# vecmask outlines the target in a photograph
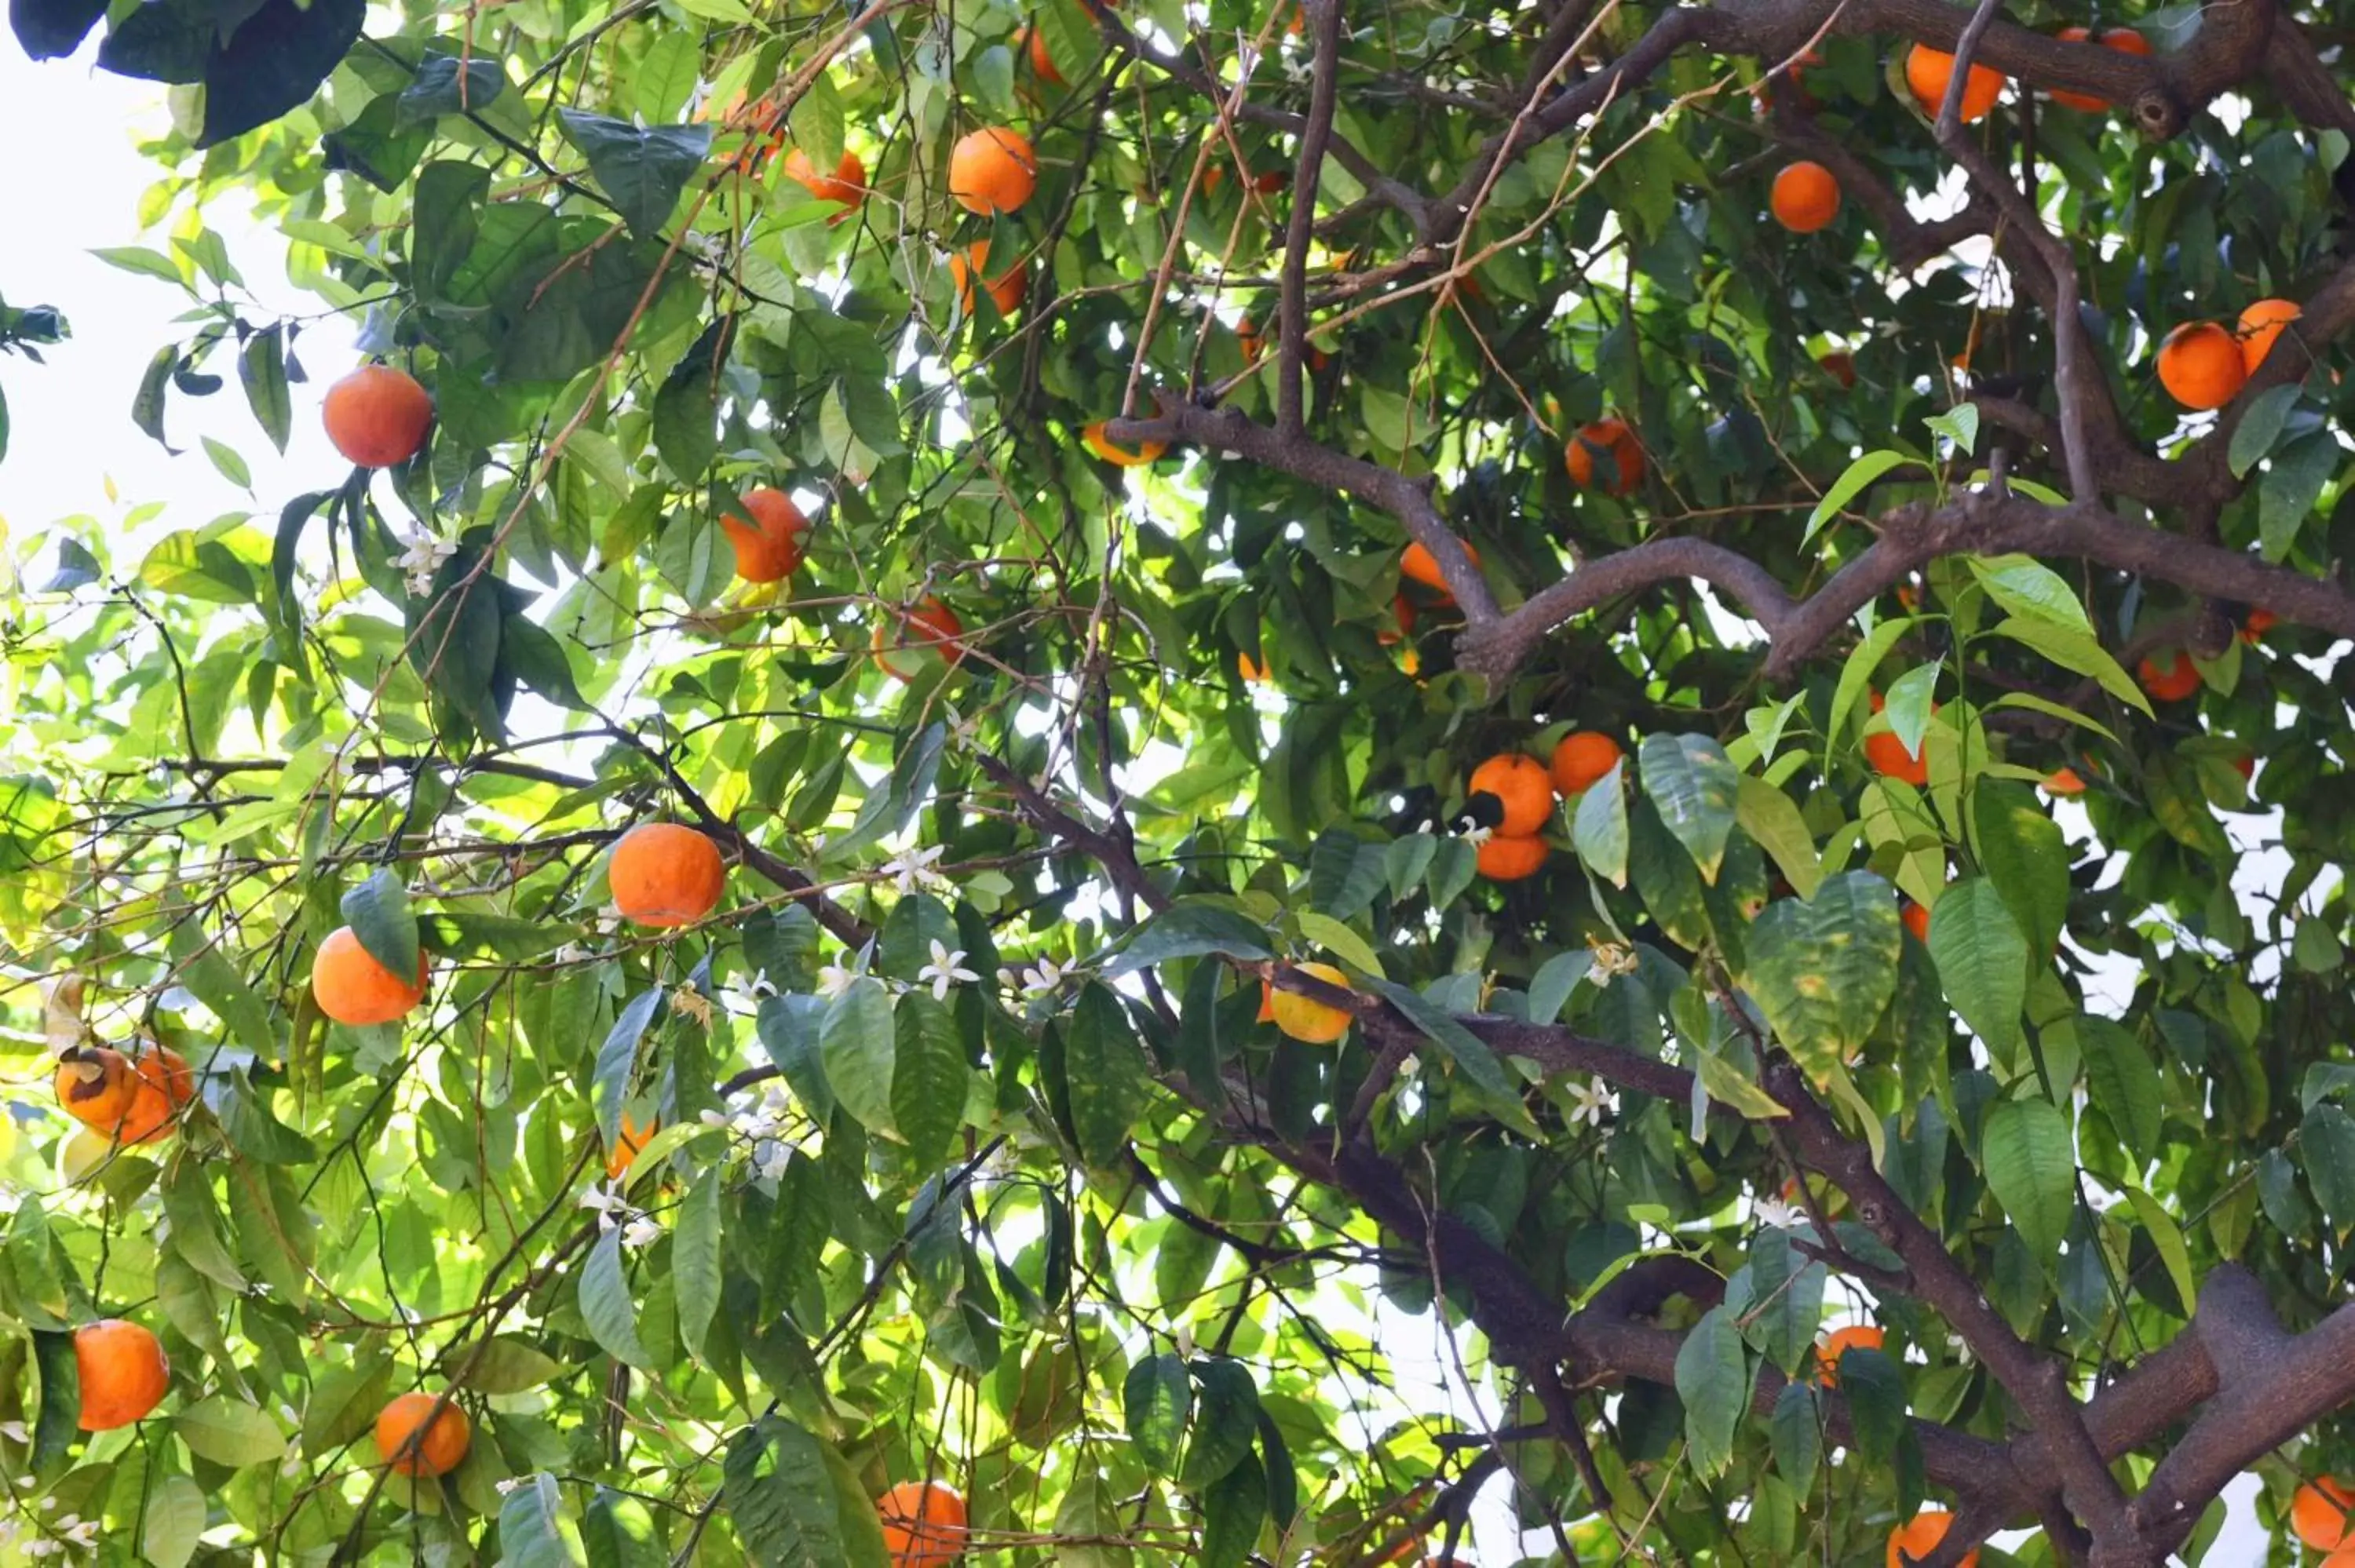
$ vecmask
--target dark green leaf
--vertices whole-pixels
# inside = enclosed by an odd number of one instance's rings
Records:
[[[1152,1082],[1150,1065],[1115,994],[1102,984],[1089,983],[1079,994],[1065,1038],[1065,1069],[1072,1129],[1083,1159],[1093,1166],[1109,1167],[1119,1160],[1147,1104]]]
[[[172,447],[165,436],[164,418],[168,388],[181,352],[176,346],[168,345],[157,351],[147,366],[134,397],[131,418],[137,428],[165,448],[166,452],[176,456],[178,449]]]
[[[2017,920],[2033,955],[2052,953],[2062,933],[2068,904],[2070,853],[2059,825],[2036,805],[2033,796],[2023,787],[1989,780],[1980,782],[1972,798],[1972,815],[1980,865]]]
[[[1248,1369],[1233,1360],[1196,1361],[1192,1369],[1200,1390],[1195,1404],[1191,1436],[1179,1473],[1178,1486],[1197,1492],[1211,1486],[1230,1473],[1250,1453],[1256,1433],[1260,1408],[1257,1392]]]
[[[1626,885],[1630,832],[1623,779],[1624,760],[1582,792],[1573,818],[1573,843],[1581,859],[1592,873],[1622,888]]]
[[[1821,1455],[1822,1438],[1814,1389],[1803,1382],[1787,1383],[1778,1395],[1772,1415],[1771,1440],[1775,1464],[1785,1479],[1803,1497],[1810,1491]]]
[[[1898,1367],[1882,1351],[1867,1346],[1850,1349],[1839,1359],[1839,1391],[1849,1405],[1857,1455],[1867,1464],[1880,1468],[1891,1466],[1906,1429],[1906,1400]]]
[[[419,173],[412,204],[409,252],[411,282],[421,300],[442,300],[481,234],[490,177],[489,169],[465,161],[436,160]]]
[[[591,1086],[591,1099],[597,1115],[601,1141],[605,1148],[614,1147],[618,1138],[621,1116],[634,1075],[640,1041],[663,1005],[664,992],[658,988],[650,988],[634,996],[621,1011],[599,1050]]]
[[[204,125],[195,145],[201,151],[270,122],[306,102],[357,41],[367,16],[364,0],[268,0],[213,53],[205,69]]]
[[[517,1568],[573,1568],[587,1562],[578,1535],[565,1513],[555,1477],[543,1473],[529,1476],[506,1492],[499,1510],[499,1543],[502,1563]]]
[[[249,337],[239,358],[240,378],[252,413],[275,448],[283,453],[291,430],[291,403],[285,367],[283,338],[281,327],[275,324]]]
[[[420,957],[418,924],[407,903],[406,890],[397,874],[389,867],[378,867],[361,883],[344,893],[339,905],[345,919],[369,955],[397,976],[413,976],[418,970]]]
[[[1191,898],[1178,900],[1140,927],[1104,971],[1107,978],[1115,978],[1137,969],[1179,959],[1218,954],[1246,960],[1261,960],[1273,958],[1263,929],[1222,902]]]
[[[679,127],[637,127],[626,122],[568,109],[559,111],[559,120],[568,137],[588,158],[591,173],[634,233],[643,238],[657,233],[677,204],[680,194],[709,152],[711,130],[708,124]]]
[[[1260,1463],[1247,1456],[1206,1490],[1203,1499],[1203,1526],[1200,1548],[1196,1560],[1208,1568],[1241,1568],[1250,1557],[1266,1517],[1266,1481]]]
[[[27,57],[36,61],[71,56],[108,8],[102,0],[10,0],[9,14],[12,29]]]
[[[2149,1053],[2131,1032],[2114,1021],[2088,1013],[2074,1022],[2092,1104],[2102,1113],[2126,1150],[2147,1160],[2159,1157],[2162,1123],[2161,1078]]]
[[[2267,389],[2245,408],[2232,432],[2228,450],[2228,465],[2234,479],[2241,479],[2273,450],[2290,411],[2302,394],[2302,386],[2294,381]]]
[[[822,1441],[791,1422],[771,1414],[742,1431],[730,1444],[724,1466],[721,1498],[750,1561],[762,1568],[884,1568],[886,1553],[878,1515],[851,1479],[847,1466]]]
[[[496,100],[507,87],[507,78],[497,60],[480,58],[465,59],[436,54],[422,60],[412,81],[399,95],[394,123],[400,128],[432,121],[444,114],[477,112]]]
[[[1688,1458],[1699,1475],[1710,1478],[1724,1471],[1731,1460],[1735,1435],[1749,1404],[1751,1374],[1740,1330],[1724,1306],[1710,1308],[1687,1333],[1674,1361],[1676,1390],[1685,1408]]]
[[[666,1568],[670,1559],[645,1503],[634,1497],[600,1484],[587,1505],[581,1531],[589,1568]]]
[[[2355,1224],[2355,1120],[2335,1104],[2326,1102],[2310,1107],[2302,1118],[2298,1150],[2311,1190],[2336,1234],[2343,1237]]]
[[[1183,1359],[1167,1353],[1146,1357],[1131,1367],[1124,1386],[1124,1407],[1126,1429],[1140,1458],[1154,1474],[1167,1478],[1177,1474],[1179,1447],[1192,1404],[1192,1387]]]
[[[955,1021],[945,1005],[921,990],[901,997],[893,1011],[895,1052],[890,1090],[893,1120],[918,1170],[932,1170],[946,1159],[962,1118],[969,1075]]]
[[[718,1308],[721,1283],[720,1255],[722,1234],[720,1198],[721,1166],[714,1162],[695,1178],[680,1205],[675,1225],[670,1262],[681,1342],[692,1355],[702,1356],[707,1330]]]
[[[1964,1021],[2007,1061],[2019,1048],[2027,986],[2028,946],[2001,894],[1984,877],[1969,877],[1948,885],[1932,910],[1928,945],[1948,1000]]]

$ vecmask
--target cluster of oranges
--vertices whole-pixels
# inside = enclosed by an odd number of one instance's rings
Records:
[[[2182,407],[2196,411],[2216,408],[2230,401],[2262,363],[2283,329],[2303,313],[2296,302],[2268,298],[2243,310],[2235,329],[2215,322],[2187,323],[2174,329],[2163,342],[2156,358],[2157,374],[2163,388]],[[1837,177],[1820,163],[1803,159],[1781,168],[1772,183],[1769,206],[1774,219],[1795,233],[1810,233],[1830,225],[1839,211],[1841,195]],[[1953,76],[1953,55],[1916,43],[1903,60],[1907,86],[1923,112],[1934,117],[1941,110]],[[2000,71],[1974,63],[1966,79],[1959,108],[1966,123],[1982,119],[1996,104],[2009,80]],[[2055,35],[2064,42],[2089,43],[2135,56],[2149,56],[2152,48],[2142,34],[2130,27],[2107,28],[2096,40],[2085,26],[2069,26]],[[2055,90],[2053,101],[2085,113],[2105,112],[2113,105],[2094,95]],[[1802,71],[1796,63],[1787,72],[1796,86]],[[1800,63],[1821,63],[1811,54]],[[1967,368],[1968,352],[1957,363]]]
[[[185,1058],[170,1049],[151,1043],[130,1055],[105,1046],[75,1045],[60,1053],[52,1085],[59,1105],[75,1120],[120,1145],[149,1144],[167,1137],[195,1094],[195,1075]]]
[[[1924,1509],[1891,1532],[1886,1548],[1886,1568],[1903,1568],[1924,1558],[1944,1541],[1954,1520],[1946,1510]],[[1849,1325],[1831,1331],[1816,1350],[1817,1379],[1825,1389],[1838,1388],[1841,1359],[1849,1351],[1861,1349],[1882,1350],[1885,1340],[1883,1330],[1875,1325]],[[1961,1568],[1976,1568],[1980,1554],[1975,1548],[1962,1558]]]
[[[1477,872],[1494,881],[1516,881],[1535,874],[1542,866],[1549,853],[1542,833],[1554,816],[1557,800],[1576,797],[1612,771],[1620,763],[1623,749],[1611,736],[1593,731],[1574,731],[1561,737],[1546,765],[1521,752],[1493,755],[1474,768],[1467,782],[1467,794],[1491,796],[1501,805],[1501,819],[1477,851]]]

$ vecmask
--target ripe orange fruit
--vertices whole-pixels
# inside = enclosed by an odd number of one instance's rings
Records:
[[[2243,311],[2238,321],[2238,334],[2245,373],[2254,376],[2286,327],[2302,317],[2302,308],[2297,302],[2275,297],[2256,302]]]
[[[428,970],[424,954],[421,950],[418,975],[413,982],[405,981],[367,950],[349,926],[338,927],[322,941],[314,962],[311,990],[320,1008],[329,1018],[347,1025],[361,1026],[391,1022],[406,1015],[422,1001],[427,991]]]
[[[1454,602],[1435,557],[1430,550],[1418,541],[1409,545],[1401,557],[1400,567],[1403,577],[1437,591],[1444,602]],[[1476,567],[1480,561],[1479,553],[1466,543],[1464,547],[1472,564]]]
[[[2347,1542],[2349,1531],[2349,1510],[2355,1505],[2355,1491],[2334,1477],[2324,1477],[2300,1486],[2294,1495],[2291,1511],[2292,1528],[2301,1542],[2314,1550],[2330,1552]]]
[[[966,1550],[968,1513],[964,1499],[953,1489],[937,1482],[903,1482],[893,1487],[877,1502],[887,1553],[893,1568],[948,1568]]]
[[[1907,84],[1924,113],[1934,119],[1942,109],[1955,63],[1953,55],[1916,43],[1909,49],[1904,67]],[[1994,106],[2008,79],[1998,70],[1974,63],[1967,75],[1960,108],[1962,120],[1967,123],[1982,119]]]
[[[1258,364],[1266,347],[1263,334],[1252,318],[1246,316],[1237,322],[1234,329],[1247,366]],[[1305,344],[1304,360],[1312,372],[1324,370],[1329,363],[1329,355],[1312,341]]]
[[[2215,323],[2184,323],[2168,334],[2157,355],[2157,373],[2165,390],[2181,405],[2192,410],[2213,409],[2230,401],[2240,390],[2248,374],[2241,344],[2232,333]]]
[[[75,1330],[74,1346],[80,1385],[80,1429],[91,1432],[112,1430],[135,1423],[154,1410],[169,1389],[169,1363],[155,1336],[143,1326],[112,1318],[83,1325]]]
[[[1004,127],[987,127],[968,133],[955,143],[950,160],[949,190],[954,199],[969,211],[986,216],[1018,210],[1035,191],[1038,163],[1029,141],[1018,132]]]
[[[2099,41],[2102,47],[2137,56],[2148,56],[2152,51],[2148,41],[2137,31],[2129,27],[2115,27],[2105,31]],[[2051,96],[2055,102],[2083,112],[2102,112],[2110,107],[2108,101],[2094,95],[2053,89]],[[2055,37],[2063,41],[2086,42],[2091,40],[2091,35],[2086,27],[2072,26],[2062,29]]]
[[[1476,868],[1480,874],[1495,881],[1516,881],[1535,874],[1544,864],[1550,848],[1541,837],[1508,835],[1497,832],[1480,843],[1476,853]]]
[[[1893,732],[1885,729],[1865,736],[1863,749],[1869,765],[1879,773],[1920,787],[1927,783],[1926,743],[1922,754],[1918,757],[1907,751],[1903,744]],[[1876,692],[1871,694],[1871,709],[1876,714],[1884,710],[1885,699]],[[1931,711],[1937,712],[1937,705],[1934,704]]]
[[[800,185],[815,197],[841,204],[847,210],[828,221],[840,222],[862,203],[867,193],[867,173],[863,161],[857,153],[845,149],[832,175],[821,174],[798,146],[789,153],[783,168],[786,177]]]
[[[1925,1556],[1942,1542],[1952,1523],[1952,1516],[1944,1510],[1925,1509],[1916,1514],[1909,1523],[1891,1531],[1887,1549],[1887,1568],[1903,1568]],[[1980,1552],[1976,1548],[1965,1555],[1958,1568],[1977,1568]]]
[[[1085,426],[1082,430],[1083,444],[1098,457],[1122,467],[1135,467],[1151,463],[1166,453],[1167,442],[1159,440],[1146,440],[1135,449],[1123,449],[1104,435],[1105,420],[1098,420]]]
[[[1042,81],[1056,86],[1062,86],[1066,83],[1056,68],[1041,31],[1035,24],[1026,29],[1028,56],[1035,75]]]
[[[1828,169],[1813,161],[1802,160],[1789,164],[1778,173],[1773,183],[1769,205],[1775,219],[1793,232],[1804,234],[1819,230],[1832,223],[1840,207],[1841,195],[1838,181]]]
[[[2250,610],[2240,633],[2243,641],[2253,645],[2272,630],[2278,620],[2277,615],[2267,609],[2260,608]]]
[[[432,399],[421,384],[405,373],[389,366],[368,365],[346,375],[327,389],[323,405],[323,421],[328,437],[339,452],[357,466],[382,469],[406,461],[420,450],[434,412]]]
[[[136,1144],[153,1142],[168,1135],[176,1124],[178,1114],[195,1097],[195,1077],[186,1062],[176,1053],[159,1046],[138,1056],[133,1065],[137,1083],[131,1108],[112,1130],[118,1142]]]
[[[1926,946],[1928,938],[1931,913],[1926,906],[1908,899],[1902,902],[1901,917],[1906,929],[1913,933],[1916,939]]]
[[[436,1396],[419,1391],[398,1395],[385,1406],[375,1423],[374,1440],[381,1459],[396,1473],[411,1477],[438,1477],[452,1471],[464,1460],[470,1446],[471,1429],[466,1415],[454,1403],[443,1404],[436,1414]]]
[[[2186,651],[2176,649],[2144,657],[2138,663],[2137,673],[2141,685],[2152,698],[2164,702],[2179,701],[2191,696],[2199,691],[2202,683],[2200,673]]]
[[[1278,988],[1273,991],[1273,1022],[1282,1033],[1294,1039],[1314,1044],[1331,1044],[1346,1033],[1352,1019],[1348,1012]],[[1348,980],[1343,971],[1328,964],[1311,962],[1295,966],[1300,972],[1337,987],[1348,989]]]
[[[1817,1350],[1820,1381],[1825,1388],[1838,1387],[1838,1370],[1840,1360],[1849,1351],[1860,1348],[1881,1349],[1885,1342],[1884,1330],[1874,1325],[1852,1325],[1833,1330]]]
[[[661,928],[683,927],[704,918],[717,906],[724,888],[726,874],[719,850],[705,833],[680,824],[645,821],[630,829],[614,842],[609,857],[608,879],[612,900],[623,917],[638,925]]]
[[[972,276],[985,272],[991,242],[985,238],[970,244],[963,253],[952,251],[948,265],[963,310],[969,315],[973,309]],[[985,284],[1000,315],[1008,315],[1020,307],[1027,290],[1027,268],[1019,261],[996,279],[986,279]]]
[[[641,1150],[659,1128],[659,1120],[650,1115],[642,1124],[624,1111],[620,1120],[614,1143],[608,1151],[605,1165],[609,1181],[619,1180]]]
[[[1547,768],[1534,758],[1522,754],[1500,754],[1487,758],[1474,768],[1467,782],[1467,794],[1486,793],[1497,797],[1503,808],[1503,820],[1496,828],[1497,837],[1526,838],[1541,831],[1555,808],[1554,791]]]
[[[1607,493],[1621,497],[1633,492],[1641,482],[1645,467],[1642,447],[1631,429],[1618,418],[1610,418],[1582,427],[1565,449],[1565,467],[1574,484],[1583,488],[1593,482],[1598,454],[1607,454],[1613,467],[1611,476],[1604,487]]]
[[[2041,785],[2048,792],[2057,797],[2073,797],[2085,793],[2088,787],[2084,779],[2071,767],[2064,766],[2045,776]]]
[[[1847,350],[1834,350],[1818,356],[1817,364],[1845,388],[1852,388],[1858,384],[1853,355]]]
[[[922,654],[935,654],[952,667],[961,661],[965,651],[959,639],[964,629],[960,618],[936,597],[927,597],[916,608],[889,611],[901,625],[895,649],[909,652],[912,657],[896,662],[884,649],[883,629],[878,626],[872,639],[878,663],[891,676],[903,682],[912,680],[922,669]]]
[[[771,583],[791,576],[804,560],[809,523],[785,492],[771,487],[761,487],[746,493],[741,499],[741,512],[732,509],[721,514],[720,526],[734,550],[737,576],[750,583]]]
[[[1550,777],[1555,791],[1565,798],[1581,793],[1611,771],[1622,759],[1624,753],[1616,740],[1600,732],[1575,731],[1564,736],[1557,744],[1550,759]]]
[[[131,1111],[141,1080],[128,1058],[110,1048],[74,1046],[61,1053],[52,1083],[60,1107],[80,1123],[111,1134]]]

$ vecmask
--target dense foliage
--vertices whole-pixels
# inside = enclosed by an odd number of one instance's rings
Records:
[[[183,398],[244,395],[263,440],[322,415],[359,467],[262,515],[11,538],[0,683],[0,1048],[17,1092],[0,1128],[0,1560],[1063,1565],[1407,1561],[1457,1536],[1481,1487],[1506,1485],[1532,1560],[1868,1563],[1926,1506],[1907,1551],[2120,1568],[2201,1553],[2243,1468],[2283,1542],[2298,1482],[2355,1465],[2342,1241],[2355,1219],[2345,762],[2341,332],[2355,317],[2339,189],[2354,123],[2328,26],[2271,3],[2097,16],[1904,0],[1249,9],[1240,2],[749,7],[739,0],[529,0],[463,9],[146,0],[109,21],[100,64],[176,85],[123,287],[186,292],[132,408],[157,441]],[[236,203],[284,235],[291,274],[415,384],[305,357],[301,322],[261,311],[208,215]],[[2246,376],[2228,337],[2219,415],[2186,415],[2152,373],[2163,336],[2273,296],[2304,307]],[[2014,79],[1984,119],[1907,86],[1919,42]],[[26,48],[69,54],[100,11],[18,0]],[[908,1487],[949,1484],[969,1511],[911,1545]],[[60,342],[48,312],[0,313],[0,348]],[[2137,28],[2147,53],[2048,36],[2092,22]],[[1875,1327],[1819,1370],[1819,1330]]]

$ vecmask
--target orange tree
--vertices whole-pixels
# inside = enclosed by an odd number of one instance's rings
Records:
[[[2341,1248],[2355,1211],[2341,848],[2347,830],[2340,335],[2355,315],[2342,209],[2354,113],[2328,40],[2279,3],[2097,14],[1917,0],[1305,6],[536,0],[461,9],[152,0],[108,19],[101,66],[175,84],[144,218],[162,232],[109,258],[189,301],[133,403],[148,434],[235,375],[266,440],[318,418],[357,467],[259,517],[10,535],[0,869],[11,1115],[0,1301],[1,1555],[112,1561],[911,1563],[1360,1563],[1440,1550],[1493,1482],[1543,1561],[1877,1562],[2156,1563],[2213,1541],[2227,1481],[2257,1473],[2257,1528],[2334,1548],[2355,1395]],[[372,367],[303,362],[298,321],[258,310],[207,214],[225,202],[283,233],[293,279],[357,322]],[[25,47],[69,53],[103,7],[16,0]]]

